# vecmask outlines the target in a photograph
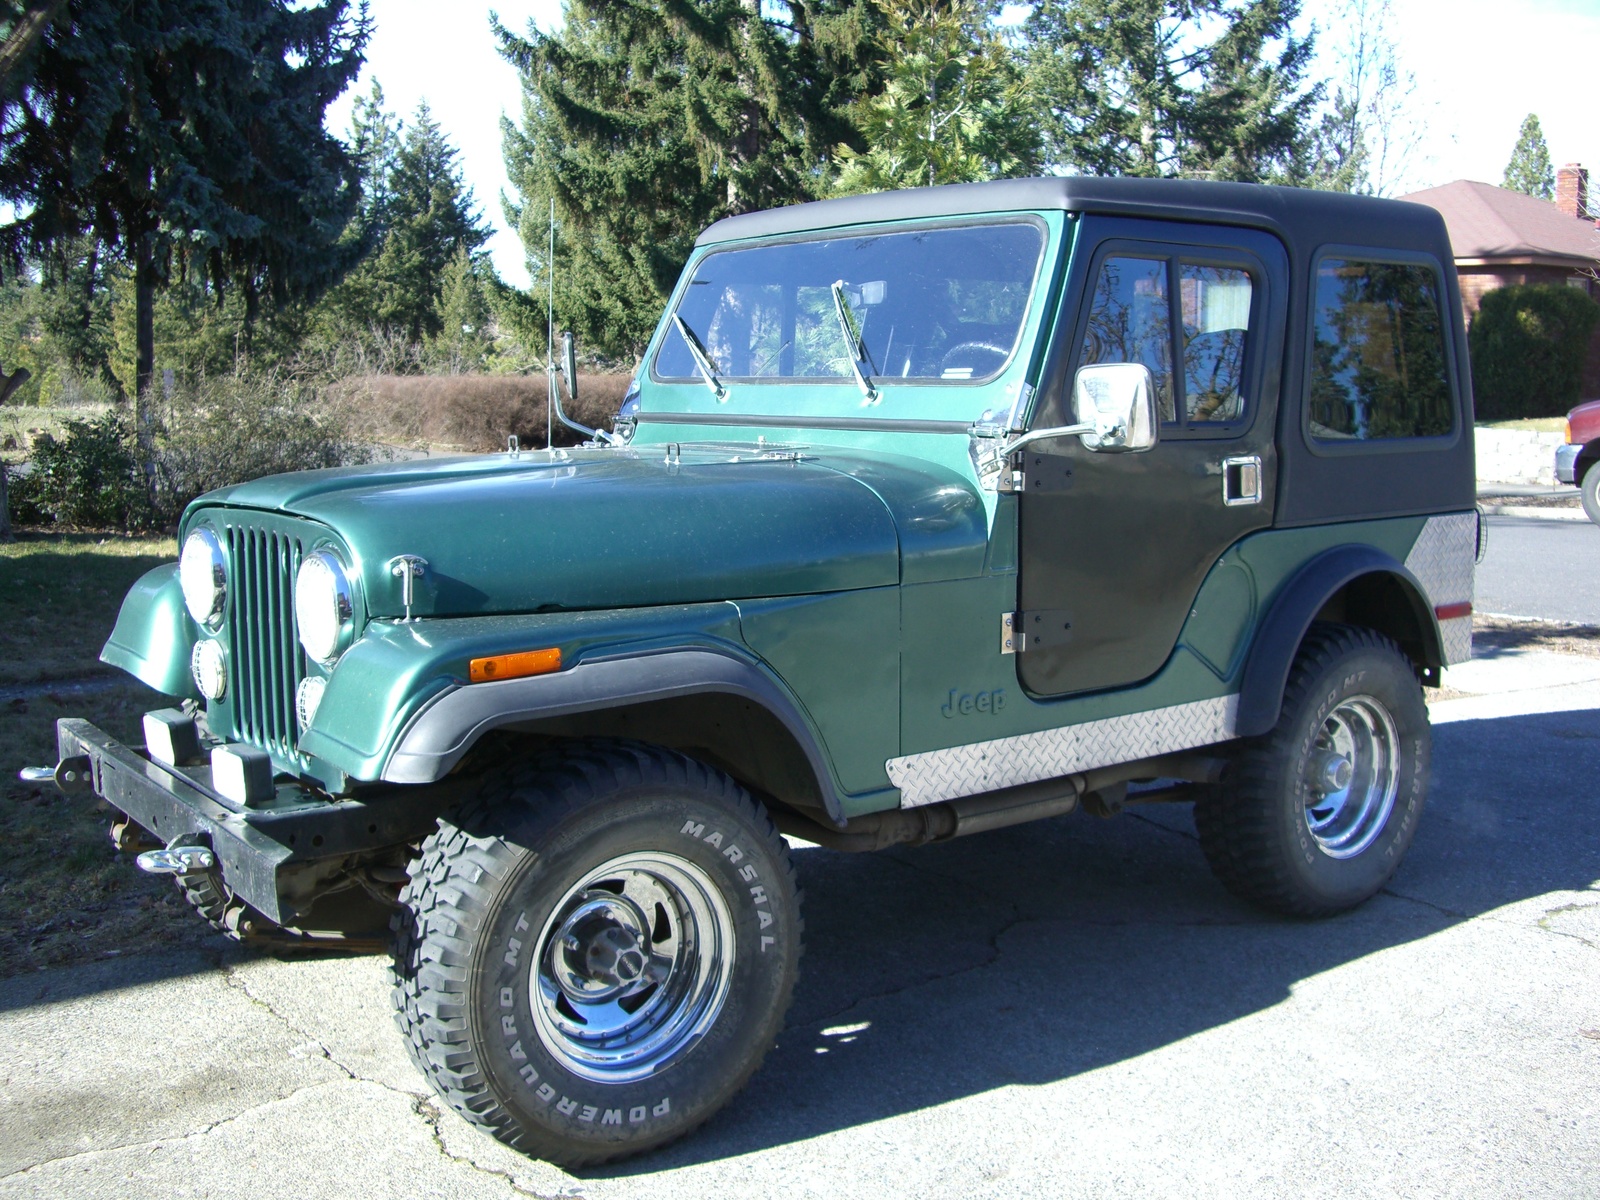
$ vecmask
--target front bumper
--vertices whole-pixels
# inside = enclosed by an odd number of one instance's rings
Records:
[[[431,831],[448,798],[439,788],[395,788],[365,799],[330,799],[291,783],[280,785],[273,802],[246,810],[211,789],[209,767],[170,767],[120,743],[86,720],[68,718],[58,721],[58,784],[68,791],[91,790],[167,846],[177,843],[207,845],[212,849],[223,882],[238,897],[275,922],[288,926],[316,897],[296,884],[295,875],[327,875],[314,867],[418,840]]]
[[[1557,448],[1555,456],[1555,476],[1560,483],[1572,484],[1577,483],[1575,469],[1576,463],[1585,446],[1568,443]]]

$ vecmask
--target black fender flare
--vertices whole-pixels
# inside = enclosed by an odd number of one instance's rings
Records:
[[[411,784],[431,783],[443,778],[484,734],[496,728],[523,721],[597,711],[635,703],[714,693],[738,696],[762,706],[787,729],[801,749],[814,773],[827,815],[841,829],[845,818],[828,757],[798,702],[772,674],[756,663],[721,650],[693,647],[586,660],[560,673],[454,687],[441,692],[408,721],[385,760],[381,778],[387,782]]]
[[[1433,610],[1419,581],[1404,565],[1389,554],[1369,545],[1352,544],[1330,548],[1305,563],[1282,588],[1258,627],[1243,673],[1237,720],[1238,736],[1255,736],[1269,731],[1278,721],[1288,677],[1296,653],[1317,613],[1339,590],[1360,577],[1377,574],[1397,578],[1410,601],[1422,639],[1426,667],[1438,667],[1444,663],[1443,648]]]

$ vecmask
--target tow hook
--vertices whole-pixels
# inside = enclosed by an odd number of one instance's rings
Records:
[[[139,854],[136,861],[139,868],[147,873],[181,875],[212,870],[216,866],[214,853],[208,847],[185,845],[147,851]]]
[[[71,756],[55,766],[25,767],[18,772],[18,778],[24,782],[40,784],[53,783],[64,793],[69,794],[88,790],[92,784],[90,759],[86,756]]]

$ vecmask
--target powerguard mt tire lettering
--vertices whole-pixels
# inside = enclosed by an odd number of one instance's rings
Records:
[[[490,781],[475,800],[443,821],[412,865],[395,931],[393,997],[411,1057],[439,1094],[463,1116],[523,1152],[567,1166],[592,1164],[652,1149],[691,1131],[724,1104],[756,1070],[779,1030],[797,976],[802,933],[798,893],[785,844],[761,807],[730,777],[677,753],[631,743],[592,741],[533,759]]]
[[[1419,684],[1409,661],[1392,641],[1368,629],[1319,622],[1307,633],[1291,671],[1277,725],[1266,734],[1244,743],[1220,784],[1195,802],[1195,820],[1201,846],[1216,876],[1231,892],[1264,908],[1289,915],[1320,916],[1351,909],[1379,891],[1395,873],[1413,837],[1427,795],[1432,737]]]

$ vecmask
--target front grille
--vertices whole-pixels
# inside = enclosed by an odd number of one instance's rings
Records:
[[[248,524],[230,524],[227,529],[227,547],[230,566],[229,630],[231,670],[230,695],[235,738],[267,749],[275,758],[298,765],[302,761],[297,751],[296,691],[306,672],[305,655],[299,644],[294,616],[293,586],[304,548],[303,531],[285,522],[268,519]]]

